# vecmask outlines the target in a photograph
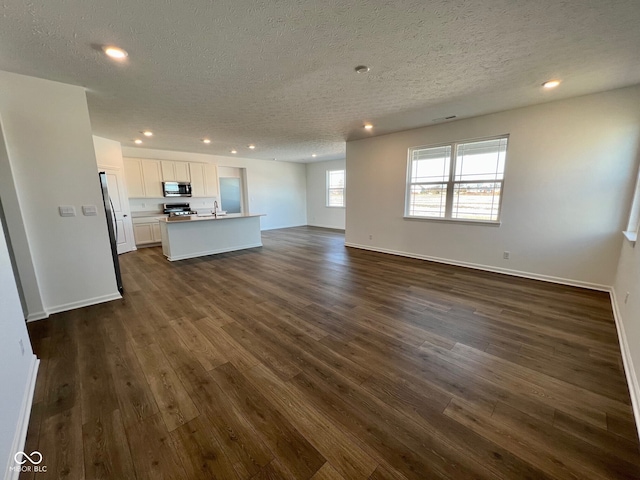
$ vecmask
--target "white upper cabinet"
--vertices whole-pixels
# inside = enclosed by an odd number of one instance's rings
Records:
[[[127,188],[129,198],[141,198],[145,197],[144,183],[142,173],[141,161],[139,159],[125,158],[123,160],[124,165],[125,181]]]
[[[163,198],[162,181],[162,177],[160,161],[156,160],[148,160],[145,159],[141,160],[142,166],[142,173],[146,197],[155,198]]]
[[[175,162],[169,161],[161,161],[162,180],[165,182],[170,181],[177,181],[176,177],[175,168]]]
[[[205,191],[205,197],[218,197],[218,180],[217,169],[216,165],[210,164],[205,164],[204,167]]]
[[[150,159],[124,158],[125,180],[130,198],[163,198],[162,181],[191,182],[193,197],[218,197],[218,186],[217,167],[213,164],[164,161]]]
[[[204,167],[204,164],[198,163],[189,163],[189,167],[191,180],[192,194],[193,197],[204,197],[205,195]]]
[[[195,197],[218,197],[218,186],[217,167],[213,164],[193,163],[189,163],[189,168],[191,176],[192,196]]]
[[[162,181],[190,182],[189,164],[185,162],[161,161]]]
[[[129,198],[162,198],[162,174],[160,161],[156,160],[129,158],[123,158],[125,177]]]
[[[174,162],[175,175],[176,181],[181,182],[190,182],[189,164],[185,162]]]

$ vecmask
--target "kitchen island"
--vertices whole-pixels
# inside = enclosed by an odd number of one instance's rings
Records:
[[[196,216],[164,218],[159,220],[163,254],[171,261],[210,255],[262,246],[260,224],[260,218],[263,214],[229,214],[222,216]]]

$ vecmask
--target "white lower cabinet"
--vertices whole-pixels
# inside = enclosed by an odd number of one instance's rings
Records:
[[[142,245],[155,242],[153,241],[152,224],[139,224],[134,226],[134,233],[135,241],[136,245]]]
[[[144,217],[140,218],[134,218],[133,223],[134,235],[136,246],[142,246],[150,244],[156,244],[161,242],[161,237],[159,225],[157,217]]]

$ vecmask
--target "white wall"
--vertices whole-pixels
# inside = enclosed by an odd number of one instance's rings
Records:
[[[2,224],[0,222],[0,330],[2,334],[0,338],[0,400],[0,477],[9,478],[9,468],[16,465],[13,458],[16,452],[22,450],[26,436],[26,432],[38,363],[32,351],[15,282]]]
[[[640,246],[634,246],[619,235],[622,246],[617,272],[614,283],[614,309],[617,325],[622,347],[622,352],[638,430],[640,435],[640,382],[638,366],[640,366]],[[630,293],[629,298],[625,303],[626,292]]]
[[[96,159],[97,165],[101,167],[109,167],[119,169],[124,172],[122,149],[120,142],[100,137],[93,135],[92,137]]]
[[[307,211],[307,219],[309,225],[337,229],[345,229],[345,208],[339,207],[326,207],[326,175],[328,170],[336,170],[345,169],[346,160],[336,160],[330,161],[310,163],[306,164]]]
[[[248,197],[249,202],[248,213],[265,213],[266,217],[261,217],[261,228],[264,230],[306,225],[305,165],[287,162],[269,161],[232,157],[129,147],[123,147],[123,157],[146,158],[165,160],[203,162],[213,163],[222,166],[242,168],[246,168]],[[197,201],[194,199],[195,206],[197,211]]]
[[[10,243],[17,246],[11,250],[17,273],[16,281],[22,294],[21,299],[24,318],[34,319],[46,317],[43,305],[34,262],[32,257],[27,234],[16,187],[13,181],[13,173],[8,154],[2,126],[2,120],[0,114],[0,201],[3,206],[3,211],[7,224],[12,226]]]
[[[18,261],[23,250],[29,250],[37,279],[38,292],[21,277],[25,297],[40,296],[44,312],[41,316],[119,297],[117,290],[100,188],[85,92],[83,88],[0,71],[0,113],[12,179],[20,205],[4,205],[9,235]],[[65,218],[58,215],[58,205],[74,205],[78,216]],[[16,242],[20,228],[13,220],[21,214],[28,243]],[[96,205],[98,216],[82,216],[82,205]],[[31,319],[33,314],[32,305],[28,305],[28,313]]]
[[[347,202],[346,243],[376,250],[395,252],[546,279],[605,289],[613,284],[620,248],[620,232],[624,227],[635,179],[635,166],[640,136],[640,86],[530,107],[347,143]],[[493,136],[510,133],[503,198],[502,225],[498,227],[403,219],[408,147]],[[503,251],[511,251],[511,260],[502,260]]]
[[[220,177],[235,178],[241,178],[241,172],[240,168],[235,167],[231,167],[219,165],[218,168],[218,176]]]

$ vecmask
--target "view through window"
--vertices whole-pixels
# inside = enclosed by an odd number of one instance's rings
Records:
[[[345,197],[344,193],[345,187],[345,170],[327,170],[327,206],[332,207],[344,207],[345,203]]]
[[[508,136],[432,147],[418,147],[410,149],[406,209],[405,215],[412,217],[437,218],[455,220],[468,220],[498,222],[500,216],[501,196],[503,186]]]

